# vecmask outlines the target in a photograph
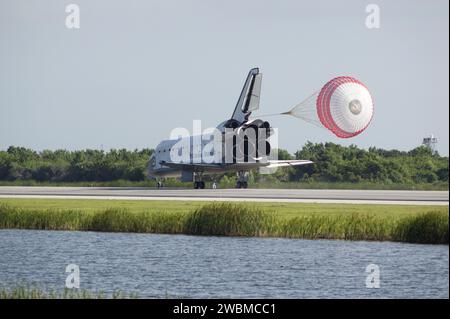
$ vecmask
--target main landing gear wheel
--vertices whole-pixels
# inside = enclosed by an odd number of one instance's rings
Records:
[[[205,187],[205,182],[203,180],[203,172],[195,172],[193,173],[194,181],[194,188],[197,189],[204,189]]]
[[[237,177],[236,188],[240,189],[241,188],[247,188],[248,186],[248,172],[244,171],[238,171],[237,173]]]
[[[204,189],[205,187],[205,182],[203,181],[198,181],[194,182],[194,188],[197,189]]]
[[[236,186],[236,188],[240,188],[238,189],[242,188],[246,189],[248,187],[248,183],[244,181],[240,182],[242,181],[237,181]]]

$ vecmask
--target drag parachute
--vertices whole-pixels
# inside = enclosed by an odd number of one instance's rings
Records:
[[[281,113],[291,115],[317,125],[322,126],[329,130],[337,136],[341,138],[348,138],[356,136],[365,130],[372,120],[374,108],[372,97],[367,87],[357,79],[351,77],[343,76],[332,79],[324,85],[322,89],[294,107],[290,111]]]

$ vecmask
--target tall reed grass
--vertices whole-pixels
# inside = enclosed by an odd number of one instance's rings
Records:
[[[331,216],[321,215],[312,215],[292,218],[284,222],[281,228],[281,237],[297,238],[320,239],[366,240],[376,240],[380,241],[387,240],[391,240],[391,234],[395,226],[395,220],[388,218],[371,214],[344,214]]]
[[[115,291],[110,294],[107,294],[102,291],[94,292],[82,289],[81,290],[75,289],[64,289],[60,291],[50,289],[48,290],[32,286],[20,285],[13,288],[0,288],[0,299],[134,299],[138,298],[138,295],[134,293],[129,294],[119,291]]]
[[[448,224],[449,220],[448,211],[432,211],[425,213],[398,216],[392,215],[363,214],[353,213],[331,214],[311,213],[289,218],[278,215],[274,212],[270,212],[240,204],[220,203],[210,203],[190,212],[156,211],[146,211],[136,212],[121,208],[108,209],[97,211],[44,209],[23,209],[9,206],[4,204],[0,205],[0,228],[9,229],[73,230],[178,234],[225,236],[245,236],[328,239],[394,241],[431,244],[449,244]]]
[[[449,244],[449,215],[441,212],[430,211],[426,213],[415,215],[417,216],[410,216],[403,219],[399,222],[393,233],[393,240],[415,243],[436,244],[434,243]]]
[[[226,203],[212,203],[204,206],[188,214],[185,223],[184,234],[203,235],[240,236],[271,236],[277,223],[277,219],[273,213],[269,213],[245,206]]]

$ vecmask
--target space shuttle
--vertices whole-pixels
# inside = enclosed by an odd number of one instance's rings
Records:
[[[236,172],[236,188],[248,188],[248,174],[250,170],[257,169],[269,171],[281,167],[285,167],[312,164],[311,160],[274,160],[272,154],[277,154],[277,150],[271,147],[270,139],[274,132],[269,122],[261,119],[251,119],[251,113],[259,109],[262,78],[258,68],[254,68],[249,71],[233,112],[230,118],[222,122],[215,128],[214,143],[209,140],[197,135],[185,136],[161,141],[155,149],[148,162],[148,177],[157,181],[157,186],[161,188],[163,179],[170,177],[180,178],[184,182],[192,182],[195,189],[205,189],[204,175],[231,172]]]

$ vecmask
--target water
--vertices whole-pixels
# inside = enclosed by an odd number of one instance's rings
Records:
[[[385,242],[362,242],[319,240],[299,240],[267,238],[209,237],[172,235],[18,230],[0,230],[0,284],[4,287],[15,287],[20,283],[35,284],[40,287],[62,290],[65,285],[66,276],[65,269],[68,264],[77,264],[80,268],[81,288],[109,293],[115,290],[130,293],[137,293],[139,297],[165,298],[327,298],[449,298],[449,247],[441,245],[420,245]],[[366,266],[373,263],[380,267],[380,289],[366,289]]]

